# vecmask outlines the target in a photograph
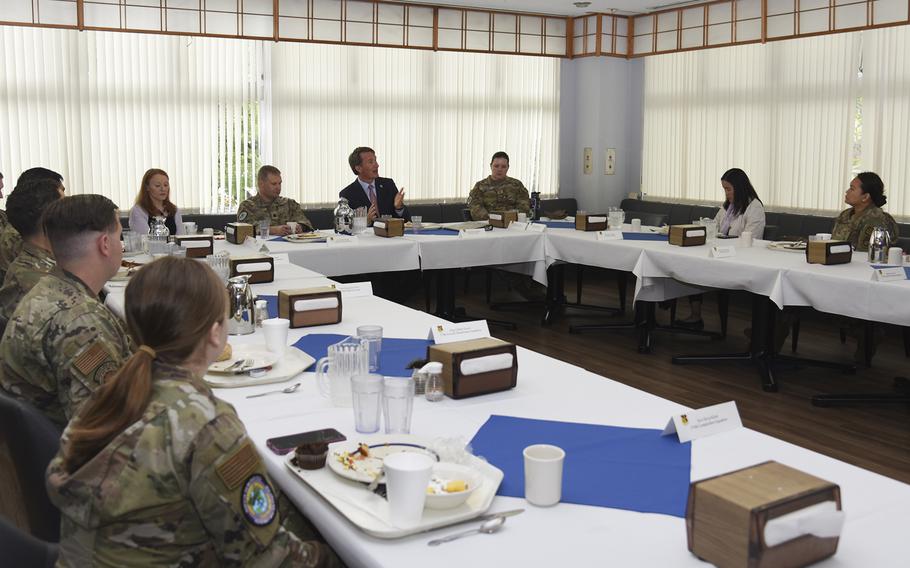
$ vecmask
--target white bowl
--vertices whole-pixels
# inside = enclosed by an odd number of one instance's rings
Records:
[[[427,494],[425,506],[430,509],[442,510],[455,508],[464,503],[470,496],[483,482],[481,474],[470,467],[451,463],[441,462],[434,465],[433,476],[444,480],[464,480],[467,485],[467,489],[461,492],[436,494]]]

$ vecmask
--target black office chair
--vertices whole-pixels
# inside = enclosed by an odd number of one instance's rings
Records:
[[[0,427],[3,431],[8,445],[22,492],[22,496],[32,535],[44,541],[55,542],[59,541],[60,512],[49,500],[45,487],[45,472],[48,465],[59,449],[61,430],[43,414],[29,404],[18,401],[0,392]]]
[[[54,567],[58,556],[58,550],[56,545],[36,538],[22,531],[10,523],[7,519],[0,517],[0,547],[3,557],[2,562],[3,566],[39,567]]]

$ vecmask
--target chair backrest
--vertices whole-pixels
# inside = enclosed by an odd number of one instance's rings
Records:
[[[462,211],[462,217],[464,221],[471,221],[472,219],[471,210],[468,208],[463,208]]]
[[[2,562],[3,566],[51,567],[55,565],[59,553],[56,545],[38,539],[20,530],[0,515],[0,551],[2,551]]]
[[[764,230],[762,239],[773,241],[777,239],[778,229],[777,225],[767,225],[766,223]]]
[[[0,393],[0,427],[3,431],[13,460],[32,534],[45,541],[54,542],[59,541],[60,512],[49,500],[45,486],[45,472],[50,461],[56,454],[59,448],[61,431],[50,419],[30,405],[12,398],[4,393]]]

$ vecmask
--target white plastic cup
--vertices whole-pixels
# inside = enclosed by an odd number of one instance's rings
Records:
[[[271,352],[280,356],[283,356],[287,347],[288,332],[290,323],[288,319],[278,318],[271,318],[262,321],[262,327],[266,348]]]
[[[360,433],[367,434],[378,432],[380,428],[381,418],[381,401],[383,389],[383,376],[376,374],[362,374],[351,377],[351,384],[353,400],[353,406],[355,421],[355,430]]]
[[[640,232],[641,230],[641,220],[638,218],[636,218],[631,220],[631,231],[634,232]]]
[[[888,255],[888,264],[895,266],[901,266],[903,263],[903,250],[899,247],[893,247],[895,246],[889,248]]]
[[[740,234],[739,239],[740,245],[747,248],[753,246],[753,236],[751,231],[744,231]]]
[[[385,377],[383,388],[383,411],[385,422],[385,434],[409,434],[415,388],[414,381],[408,378]]]
[[[383,328],[378,325],[363,325],[356,328],[356,336],[368,345],[369,352],[368,359],[368,367],[370,372],[375,372],[379,370],[380,357],[382,344]]]
[[[527,214],[522,212],[519,212],[517,216],[517,220],[518,222],[523,223],[527,222]]]
[[[298,223],[297,222],[289,221],[287,224],[291,234],[296,234],[297,232]]]
[[[392,525],[401,528],[412,527],[420,523],[426,499],[428,483],[433,469],[434,461],[431,457],[425,454],[409,452],[401,452],[386,456],[383,461],[383,467],[386,479],[390,518]]]
[[[209,236],[213,236],[214,234],[214,229],[212,228],[204,228],[203,230],[203,234]]]
[[[523,450],[524,462],[525,490],[525,497],[528,502],[537,506],[551,506],[557,504],[561,498],[563,470],[565,451],[556,446],[544,444],[530,445]]]
[[[197,231],[197,224],[194,222],[183,222],[183,227],[185,234],[190,235],[195,235]]]

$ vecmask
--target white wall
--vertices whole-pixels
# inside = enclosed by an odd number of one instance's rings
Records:
[[[628,193],[638,191],[640,182],[643,121],[643,58],[628,60],[610,57],[589,57],[562,61],[560,104],[560,197],[576,197],[580,208],[592,212],[604,212],[611,206],[617,206]],[[616,148],[615,175],[604,175],[606,148]],[[583,150],[586,146],[593,148],[593,172],[589,175],[583,174]]]

